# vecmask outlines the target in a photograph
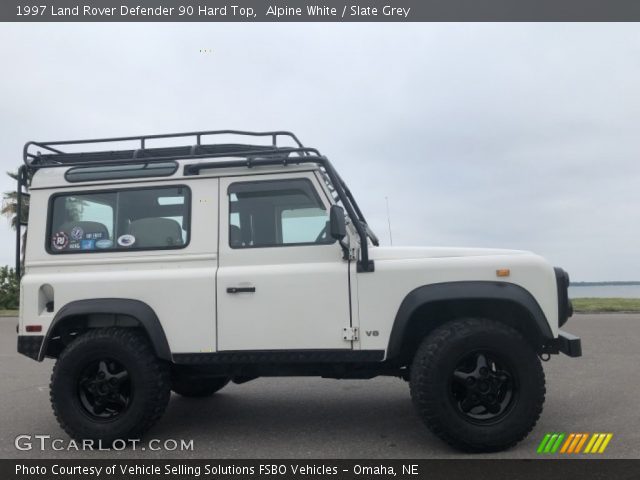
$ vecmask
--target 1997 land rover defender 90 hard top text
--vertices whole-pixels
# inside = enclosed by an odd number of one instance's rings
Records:
[[[407,380],[418,415],[436,435],[460,450],[493,451],[508,448],[527,436],[540,416],[545,395],[545,379],[539,358],[561,352],[574,357],[581,356],[580,339],[559,329],[573,313],[568,297],[569,275],[528,252],[486,249],[380,247],[348,187],[324,155],[302,145],[292,133],[217,131],[63,142],[31,142],[26,145],[18,184],[20,206],[28,190],[30,213],[21,287],[18,351],[40,362],[44,357],[57,358],[51,380],[51,402],[58,421],[71,437],[108,441],[139,437],[162,416],[172,391],[187,397],[212,395],[230,381],[241,383],[263,376],[319,376],[340,379],[365,379],[387,374]],[[230,135],[267,140],[268,145],[204,141]],[[186,146],[151,146],[169,139]],[[21,266],[21,244],[18,230],[17,269]],[[115,150],[128,142],[135,147]],[[283,138],[294,146],[282,146]]]

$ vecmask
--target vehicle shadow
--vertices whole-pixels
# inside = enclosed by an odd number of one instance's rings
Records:
[[[244,385],[231,385],[210,398],[192,399],[173,395],[165,416],[151,433],[154,437],[185,438],[194,439],[196,456],[205,450],[207,455],[242,457],[367,457],[374,456],[391,457],[435,455],[451,455],[452,451],[426,429],[414,411],[406,383],[396,379],[384,379],[366,382],[301,379],[261,379]]]

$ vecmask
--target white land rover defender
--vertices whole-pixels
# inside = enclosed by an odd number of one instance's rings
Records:
[[[340,379],[367,379],[386,374],[407,380],[417,413],[431,431],[453,446],[464,451],[495,451],[512,446],[529,434],[541,413],[546,391],[540,359],[561,352],[573,357],[581,356],[581,339],[559,330],[573,312],[568,296],[569,275],[529,252],[491,249],[380,247],[348,187],[326,157],[287,132],[213,131],[61,142],[27,142],[18,182],[19,210],[28,198],[30,211],[22,276],[17,351],[41,362],[46,357],[56,359],[51,380],[51,404],[61,426],[71,437],[108,441],[139,437],[162,416],[172,392],[191,398],[214,394],[229,382],[242,383],[262,376],[317,376]],[[231,135],[267,140],[268,145],[203,141]],[[16,267],[21,268],[21,232],[17,230]],[[170,140],[187,146],[149,145]]]

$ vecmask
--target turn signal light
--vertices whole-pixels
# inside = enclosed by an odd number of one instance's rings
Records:
[[[42,330],[42,326],[40,325],[27,325],[25,328],[26,332],[30,333],[41,332]]]
[[[497,270],[496,271],[496,275],[499,277],[506,277],[510,276],[510,269],[499,269]]]

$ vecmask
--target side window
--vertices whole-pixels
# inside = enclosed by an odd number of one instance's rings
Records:
[[[229,245],[234,248],[269,247],[277,246],[333,243],[335,241],[327,235],[329,215],[311,181],[306,179],[245,182],[235,183],[229,186],[228,192],[229,202]]]
[[[313,207],[309,208],[291,208],[280,211],[280,220],[283,244],[296,243],[315,243],[320,232],[325,233],[325,229],[328,219],[327,211],[322,207]]]
[[[116,251],[124,250],[182,248],[188,243],[189,233],[190,191],[185,187],[164,187],[160,188],[145,188],[116,191],[100,191],[54,196],[50,214],[50,230],[47,244],[49,253]]]

